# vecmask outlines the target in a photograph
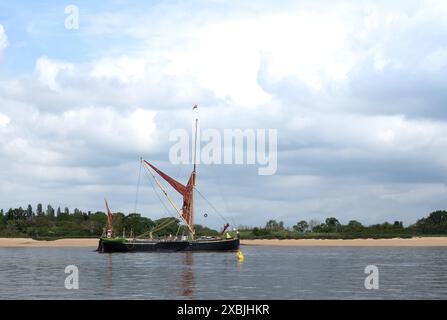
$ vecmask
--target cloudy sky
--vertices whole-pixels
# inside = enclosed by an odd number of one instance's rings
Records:
[[[201,128],[278,128],[278,170],[274,176],[259,176],[254,165],[226,165],[198,166],[198,188],[230,221],[242,225],[263,225],[268,218],[282,220],[289,226],[302,219],[319,219],[334,215],[344,222],[354,218],[366,223],[401,220],[408,225],[433,210],[447,208],[447,1],[437,1],[181,1],[76,1],[64,4],[59,1],[0,1],[0,209],[40,203],[86,210],[103,210],[103,197],[108,198],[113,211],[134,211],[140,156],[150,160],[179,180],[186,181],[190,167],[169,164],[169,132],[177,128],[191,129],[191,106],[199,103]],[[147,178],[142,177],[137,210],[152,218],[166,215]],[[65,5],[74,4],[79,8],[79,29],[65,29]],[[223,222],[210,211],[207,219],[201,213],[209,210],[204,201],[196,222],[218,227]]]

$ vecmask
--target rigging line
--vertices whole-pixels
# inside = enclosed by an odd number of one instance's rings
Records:
[[[140,164],[138,178],[136,194],[135,198],[134,209],[134,213],[137,213],[137,206],[139,194],[140,183],[141,179],[142,159],[143,158],[140,158]]]
[[[146,175],[151,183],[153,189],[158,198],[158,199],[163,206],[165,210],[165,212],[168,217],[172,217],[172,215],[169,211],[169,210],[166,206],[166,205],[161,198],[156,189],[152,180],[149,176],[147,170],[149,170],[148,168],[144,167]],[[155,232],[167,227],[168,226],[173,223],[174,223],[175,219],[170,220],[163,222],[157,226],[155,226],[150,231],[143,233],[146,234],[150,232]]]
[[[228,223],[228,221],[217,209],[195,186],[194,188],[201,197],[210,205],[212,209],[216,211],[216,212],[225,223]]]
[[[148,177],[152,186],[153,189],[164,209],[166,214],[170,217],[172,217],[172,216],[169,211],[169,210],[166,205],[161,198],[156,189],[154,185],[147,172],[145,167],[145,173]],[[170,224],[173,223],[174,219],[171,221],[167,221],[163,222],[157,226],[153,226],[155,227],[150,230],[138,236],[139,237],[141,237],[150,233],[153,232],[159,231],[161,229],[166,227]]]
[[[175,219],[171,219],[173,220],[166,221],[157,226],[156,226],[152,229],[146,232],[139,236],[140,237],[141,237],[148,234],[159,231],[165,228],[171,224],[175,222]]]
[[[176,211],[181,220],[187,225],[191,233],[194,234],[194,232],[193,228],[185,219],[180,211],[172,200],[169,196],[166,191],[162,185],[157,179],[150,169],[150,168],[145,165],[146,171],[148,171],[164,194],[172,206]]]
[[[230,210],[226,196],[225,196],[223,191],[222,188],[220,176],[216,171],[218,170],[214,170],[213,166],[209,166],[210,170],[216,179],[217,181],[217,186],[221,197],[222,197],[226,212],[228,212],[231,220],[233,224],[233,226],[237,226],[236,225],[233,215],[232,210]]]
[[[170,218],[165,218],[167,219],[172,218],[169,220],[167,220],[161,223],[157,226],[153,226],[155,227],[151,230],[151,232],[155,232],[160,230],[177,221],[178,221],[177,219],[173,217],[168,217]]]
[[[155,232],[161,230],[174,223],[177,219],[173,218],[175,219],[173,219],[166,221],[158,226],[158,227],[152,230],[152,232]]]
[[[169,211],[169,210],[164,202],[157,191],[152,180],[149,176],[147,172],[145,167],[145,173],[148,178],[155,193],[158,198],[164,209],[166,214],[170,216],[172,216]]]
[[[161,223],[158,225],[153,227],[151,230],[147,231],[139,236],[140,237],[141,237],[147,234],[158,231],[166,227],[176,221],[176,219],[172,219]]]

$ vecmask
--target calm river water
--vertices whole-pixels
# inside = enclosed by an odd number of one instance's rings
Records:
[[[0,299],[7,299],[447,299],[447,248],[425,247],[421,248],[375,247],[260,247],[242,246],[245,259],[241,264],[236,260],[235,253],[127,253],[101,254],[94,252],[94,248],[0,248]],[[364,284],[366,276],[364,268],[368,265],[377,265],[379,272],[379,290],[366,290]],[[64,271],[67,265],[76,265],[79,271],[79,290],[67,290],[64,285],[67,275]]]

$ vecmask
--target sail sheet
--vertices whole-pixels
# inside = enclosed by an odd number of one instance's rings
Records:
[[[179,193],[183,196],[182,216],[188,225],[192,226],[191,205],[191,195],[192,189],[194,185],[194,171],[191,175],[186,186],[171,177],[154,166],[145,160],[143,161],[155,171],[166,181]]]

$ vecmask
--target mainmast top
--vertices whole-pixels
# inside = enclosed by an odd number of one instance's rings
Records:
[[[195,134],[194,151],[193,162],[194,166],[193,167],[193,171],[195,174],[196,170],[196,165],[197,147],[197,138],[198,122],[198,118],[196,115],[195,124]],[[197,113],[198,111],[198,106],[197,104],[193,106],[192,110],[196,110]],[[195,182],[194,180],[194,184],[195,186]]]

